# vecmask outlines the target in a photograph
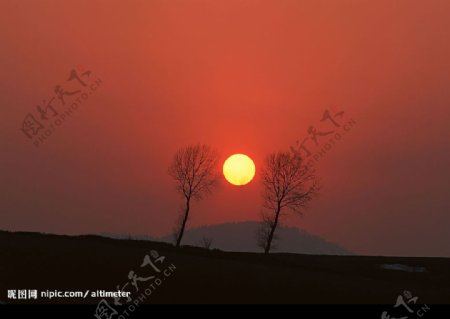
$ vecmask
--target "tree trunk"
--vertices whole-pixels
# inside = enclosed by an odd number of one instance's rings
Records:
[[[179,247],[184,233],[184,231],[187,221],[190,209],[190,197],[187,197],[186,200],[186,205],[185,212],[182,224],[180,230],[177,240],[176,245],[176,247]]]
[[[281,210],[280,203],[278,203],[276,212],[275,213],[275,219],[270,231],[267,241],[264,253],[267,254],[269,253],[275,230],[277,226],[279,218],[279,215]]]

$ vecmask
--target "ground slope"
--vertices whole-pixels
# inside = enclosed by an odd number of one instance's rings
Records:
[[[407,289],[419,298],[419,303],[450,303],[450,258],[363,257],[359,256],[327,256],[288,254],[283,253],[266,256],[254,253],[232,253],[188,247],[178,249],[168,244],[156,242],[112,239],[95,236],[81,236],[77,237],[24,233],[0,232],[0,302],[14,303],[5,296],[8,289],[73,290],[115,290],[117,285],[124,285],[131,270],[139,276],[149,278],[152,269],[147,266],[141,267],[144,256],[154,250],[165,257],[164,263],[156,265],[162,270],[170,268],[170,276],[164,276],[163,272],[154,274],[163,281],[145,302],[154,303],[373,303],[394,304],[398,295]],[[380,268],[381,264],[399,264],[425,268],[426,272],[407,272]],[[39,300],[40,303],[98,303],[99,298]],[[139,292],[131,285],[127,286],[134,293],[142,293],[153,279],[145,282],[138,282]]]

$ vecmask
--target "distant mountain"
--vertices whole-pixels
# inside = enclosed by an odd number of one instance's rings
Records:
[[[140,240],[153,241],[157,238],[146,235],[133,235],[110,233],[102,232],[104,233],[98,233],[97,235],[108,238],[115,239],[120,239],[129,240],[127,239],[134,240]]]
[[[262,250],[256,244],[256,235],[259,223],[255,221],[247,221],[249,222],[231,223],[227,223],[200,227],[186,230],[183,239],[182,244],[196,246],[204,246],[204,239],[211,240],[211,244],[210,248],[216,248],[225,251],[248,252],[261,252]],[[292,227],[279,227],[276,233],[279,238],[275,243],[275,248],[272,252],[283,252],[307,254],[334,255],[349,255],[353,253],[335,244],[327,241],[318,236],[310,234],[302,230]],[[154,239],[165,242],[173,242],[173,237],[172,235]]]

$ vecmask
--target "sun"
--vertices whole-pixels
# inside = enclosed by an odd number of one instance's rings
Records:
[[[255,175],[255,164],[251,158],[244,154],[234,154],[227,158],[223,166],[223,173],[227,181],[232,184],[238,186],[242,186],[248,184],[252,180]]]

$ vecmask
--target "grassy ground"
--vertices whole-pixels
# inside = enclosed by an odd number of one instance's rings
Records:
[[[126,290],[132,291],[132,300],[141,295],[142,303],[344,303],[394,304],[398,295],[409,289],[421,304],[450,303],[450,258],[365,257],[361,256],[323,256],[288,254],[272,254],[267,256],[253,253],[231,253],[192,247],[176,248],[168,244],[144,241],[108,239],[96,236],[83,236],[75,237],[26,233],[0,232],[0,301],[11,303],[96,303],[102,298],[70,299],[46,299],[40,298],[36,301],[14,301],[7,298],[7,289],[26,289],[76,291],[114,290],[130,281],[127,276],[131,270],[139,277],[146,279],[154,274],[155,278],[137,282],[139,291],[129,283]],[[379,265],[386,263],[425,267],[428,272],[416,273],[380,269]],[[150,254],[151,249],[166,257],[162,263],[155,263],[162,272],[158,273],[148,266],[140,267],[146,254]],[[154,282],[157,277],[161,280],[160,285]],[[149,296],[142,295],[148,287]]]

